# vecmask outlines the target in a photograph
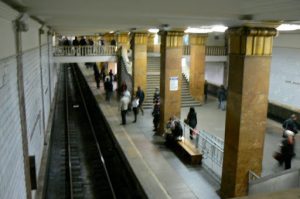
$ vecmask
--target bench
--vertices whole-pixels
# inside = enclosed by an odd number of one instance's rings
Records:
[[[195,148],[189,140],[183,140],[181,141],[177,141],[177,150],[186,157],[187,157],[190,164],[200,164],[202,159],[202,155],[199,151],[199,150]]]

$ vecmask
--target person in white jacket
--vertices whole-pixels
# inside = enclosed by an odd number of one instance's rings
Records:
[[[124,95],[123,95],[120,101],[120,109],[121,111],[122,123],[120,124],[125,125],[126,125],[126,115],[128,108],[128,106],[130,102],[130,98],[128,96]]]
[[[137,121],[137,117],[139,104],[139,97],[137,96],[135,96],[132,102],[132,107],[134,115],[134,119],[133,123],[135,123]]]

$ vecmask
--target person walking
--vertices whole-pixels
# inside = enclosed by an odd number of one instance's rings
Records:
[[[282,160],[282,164],[284,161],[284,166],[285,170],[290,169],[291,167],[291,161],[294,156],[295,156],[294,149],[294,132],[290,131],[291,130],[286,130],[285,135],[286,133],[286,138],[283,139],[281,148]]]
[[[204,86],[204,90],[205,104],[207,102],[208,90],[208,84],[206,79],[205,81]]]
[[[130,102],[129,96],[128,98],[126,95],[123,95],[120,101],[120,106],[122,121],[121,125],[126,125],[126,115],[128,108],[128,106]]]
[[[293,114],[289,117],[291,118],[286,119],[283,123],[282,126],[284,130],[285,133],[285,130],[289,130],[293,132],[295,134],[299,133],[298,132],[298,127],[296,121],[297,121],[297,117],[296,114]],[[283,137],[285,136],[283,133]]]
[[[153,119],[153,123],[154,127],[153,131],[157,131],[158,129],[160,118],[160,105],[158,100],[156,100],[154,105],[152,113]]]
[[[145,97],[144,91],[142,90],[140,86],[138,86],[138,88],[136,92],[136,95],[139,99],[139,105],[138,107],[142,114],[142,115],[144,114],[143,105],[143,104]]]
[[[97,87],[98,88],[100,88],[100,75],[98,67],[95,62],[93,65],[94,75]]]
[[[108,101],[109,103],[113,90],[113,85],[108,76],[105,78],[104,86],[106,93],[106,101]]]
[[[160,98],[160,94],[158,86],[157,88],[156,86],[155,91],[153,97],[153,102],[154,104],[157,99],[159,102]]]
[[[219,110],[220,108],[224,111],[226,108],[226,101],[227,95],[225,87],[222,84],[218,90],[217,95],[219,104],[218,105]]]
[[[139,100],[138,96],[135,96],[132,102],[132,107],[134,115],[134,119],[133,123],[135,123],[137,121],[138,109],[139,104]]]
[[[190,107],[190,109],[188,113],[186,120],[185,118],[185,123],[187,123],[189,125],[190,129],[190,139],[193,139],[193,132],[195,128],[197,125],[197,115],[195,110],[194,107]]]

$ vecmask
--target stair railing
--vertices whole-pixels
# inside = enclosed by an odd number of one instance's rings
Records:
[[[202,165],[208,172],[211,175],[220,183],[221,183],[222,170],[224,153],[224,140],[216,136],[206,132],[204,129],[200,130],[191,128],[190,126],[183,121],[178,118],[174,118],[180,122],[183,128],[183,137],[182,141],[185,142],[187,139],[192,144],[194,148],[199,150],[202,154],[203,156],[202,161]],[[193,139],[190,139],[190,131],[191,129],[193,133],[192,135]]]
[[[126,83],[128,91],[131,93],[133,92],[133,80],[132,75],[128,72],[127,68],[126,63],[123,58],[122,53],[122,48],[118,50],[118,57],[117,55],[118,60],[117,64],[118,70],[118,86],[119,86],[124,82]]]
[[[260,177],[252,171],[249,171],[248,194],[248,195],[252,195],[264,193],[268,193],[282,191],[295,188],[299,188],[300,186],[300,169],[298,168],[294,168],[296,169],[292,169],[286,170],[266,176],[262,177]]]

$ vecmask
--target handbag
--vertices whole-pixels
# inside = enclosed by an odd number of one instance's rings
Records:
[[[277,151],[276,150],[273,154],[273,158],[278,161],[281,162],[283,161],[283,157],[282,153],[281,153]]]

